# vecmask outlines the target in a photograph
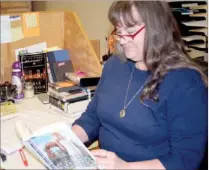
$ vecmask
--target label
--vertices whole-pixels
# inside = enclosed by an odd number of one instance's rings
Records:
[[[12,84],[17,86],[16,91],[17,89],[18,96],[22,91],[22,84],[21,79],[17,76],[12,76]]]

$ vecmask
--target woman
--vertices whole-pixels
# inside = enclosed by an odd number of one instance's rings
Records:
[[[98,138],[101,149],[92,152],[96,158],[97,162],[108,169],[191,169],[189,170],[197,169],[203,156],[207,138],[207,80],[199,68],[194,65],[186,55],[178,28],[174,18],[167,3],[159,1],[119,1],[113,3],[109,10],[109,19],[116,29],[116,37],[120,54],[112,57],[108,60],[104,67],[103,73],[95,94],[85,113],[74,123],[72,129],[83,142],[92,141]]]

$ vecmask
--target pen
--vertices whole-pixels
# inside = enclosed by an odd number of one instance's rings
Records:
[[[20,149],[19,151],[22,161],[25,166],[28,166],[28,162],[23,151],[23,149]]]

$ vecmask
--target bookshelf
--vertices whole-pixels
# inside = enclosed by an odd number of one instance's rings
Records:
[[[207,6],[207,1],[169,1],[169,4],[172,10],[173,14],[176,19],[180,29],[183,40],[185,44],[185,48],[188,52],[191,58],[196,59],[200,59],[206,61],[208,61],[208,44],[207,46],[208,40],[208,30],[207,19],[208,21],[207,14],[208,16],[207,11],[208,11]]]

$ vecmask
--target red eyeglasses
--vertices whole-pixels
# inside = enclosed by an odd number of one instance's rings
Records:
[[[116,31],[116,29],[114,29],[113,34],[118,41],[120,39],[123,38],[127,37],[133,39],[137,36],[135,35],[138,35],[145,27],[145,25],[143,25],[140,29],[133,34],[121,35],[115,33]]]

